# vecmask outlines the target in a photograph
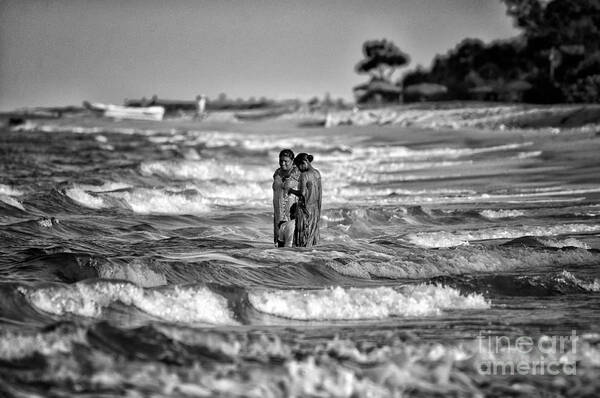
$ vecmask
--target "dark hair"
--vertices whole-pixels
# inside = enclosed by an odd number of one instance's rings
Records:
[[[292,160],[294,160],[294,152],[290,149],[282,149],[284,150],[280,151],[279,155],[280,159],[282,157],[288,157]]]
[[[312,162],[314,158],[312,155],[305,153],[299,153],[294,160],[294,164],[297,166],[301,163],[306,160],[307,161],[310,163]]]

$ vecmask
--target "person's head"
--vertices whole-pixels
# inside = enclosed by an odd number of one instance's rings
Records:
[[[284,171],[289,171],[292,167],[294,163],[294,154],[292,150],[290,149],[283,149],[279,154],[279,162],[280,168]]]
[[[313,160],[313,156],[306,153],[299,153],[294,160],[294,163],[298,169],[302,172],[307,171],[309,168]]]

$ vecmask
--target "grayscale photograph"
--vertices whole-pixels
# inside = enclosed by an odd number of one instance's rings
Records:
[[[193,397],[315,398],[498,397],[547,398],[600,396],[600,0],[0,0],[0,398],[126,398]]]

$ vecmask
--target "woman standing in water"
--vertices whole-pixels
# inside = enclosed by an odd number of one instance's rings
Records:
[[[319,171],[312,166],[313,156],[305,153],[299,153],[293,162],[301,173],[297,190],[293,189],[289,189],[289,193],[296,195],[298,199],[296,215],[296,224],[294,234],[294,246],[305,247],[310,247],[316,245],[319,239],[319,224],[321,211],[322,195],[321,175]]]
[[[279,163],[280,167],[276,170],[273,176],[273,195],[274,217],[274,242],[279,247],[291,247],[294,239],[295,221],[292,212],[292,206],[297,202],[297,198],[287,193],[289,189],[297,189],[300,175],[299,171],[294,165],[294,154],[292,150],[288,149],[283,149],[279,155]]]

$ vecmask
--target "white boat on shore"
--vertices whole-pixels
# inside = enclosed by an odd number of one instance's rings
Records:
[[[162,120],[165,112],[165,108],[161,106],[139,107],[130,107],[111,104],[95,103],[84,102],[84,106],[90,110],[102,112],[103,116],[118,119],[152,120]]]

